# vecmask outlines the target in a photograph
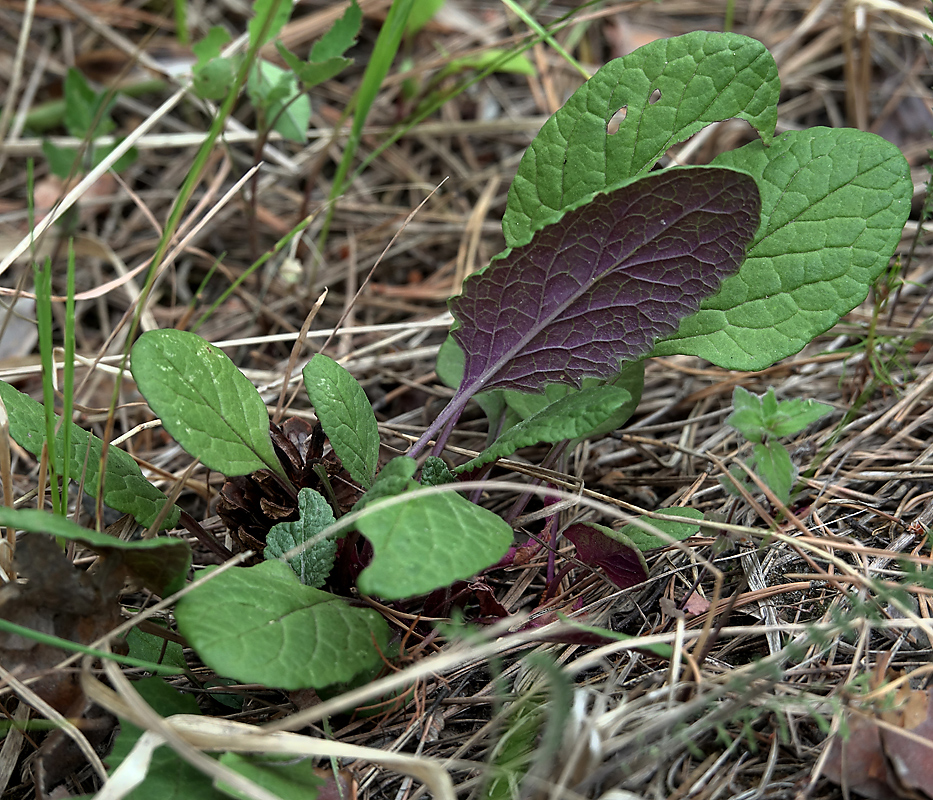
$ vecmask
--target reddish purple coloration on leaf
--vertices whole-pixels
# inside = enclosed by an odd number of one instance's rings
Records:
[[[588,565],[600,568],[614,585],[621,589],[630,588],[648,579],[648,569],[642,552],[623,534],[591,523],[576,523],[564,531],[564,536],[575,545],[578,559]]]
[[[695,312],[704,298],[716,292],[722,280],[737,271],[760,221],[760,198],[755,180],[744,174],[722,168],[674,169],[648,176],[609,193],[602,194],[536,233],[531,243],[515,249],[465,284],[464,294],[451,301],[451,311],[461,326],[452,334],[466,355],[462,394],[499,387],[534,392],[553,382],[578,385],[584,376],[609,378],[618,371],[620,363],[640,358],[650,352],[656,339],[675,332],[681,319]]]

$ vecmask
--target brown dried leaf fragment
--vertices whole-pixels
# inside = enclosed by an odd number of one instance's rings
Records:
[[[863,709],[850,708],[845,716],[850,735],[847,739],[837,736],[833,739],[823,772],[826,777],[854,794],[876,800],[903,798],[907,800],[931,800],[933,796],[933,689],[926,692],[902,685],[895,694],[895,708],[867,713]]]

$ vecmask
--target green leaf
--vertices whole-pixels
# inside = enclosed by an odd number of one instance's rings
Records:
[[[493,66],[498,73],[507,73],[531,76],[535,76],[537,71],[532,63],[526,55],[520,53],[507,56],[508,51],[497,48],[492,48],[470,56],[452,60],[442,71],[439,77],[451,75],[469,69],[483,70]]]
[[[78,157],[78,151],[73,148],[64,147],[60,147],[45,139],[41,145],[42,150],[49,164],[50,171],[59,178],[66,179],[70,176],[76,160]]]
[[[309,61],[317,63],[322,63],[343,55],[345,51],[355,44],[362,22],[362,12],[356,0],[352,0],[343,15],[312,47]]]
[[[111,92],[102,92],[99,96],[88,84],[79,70],[70,67],[64,85],[65,115],[65,126],[71,135],[80,138],[92,139],[110,132],[116,127],[109,116],[109,111],[115,102],[115,95]]]
[[[637,407],[643,390],[645,361],[623,363],[618,374],[607,381],[593,378],[584,378],[582,382],[583,389],[601,385],[608,385],[627,390],[631,396],[607,421],[587,434],[588,439],[599,437],[619,428],[628,420]],[[506,404],[519,415],[520,419],[527,419],[542,410],[553,402],[579,390],[565,384],[553,384],[546,387],[543,395],[507,390],[503,392]]]
[[[221,800],[225,796],[213,789],[209,777],[180,758],[170,747],[162,746],[155,750],[145,778],[141,784],[124,796],[126,800]],[[134,687],[148,704],[161,716],[166,717],[175,714],[201,714],[196,699],[193,695],[179,692],[158,678],[144,678],[134,682]],[[123,719],[112,751],[105,761],[114,770],[126,759],[143,733],[142,729]]]
[[[142,631],[137,628],[133,628],[126,634],[126,641],[129,651],[129,656],[142,660],[171,667],[176,667],[183,671],[188,670],[182,647],[179,643]],[[153,621],[155,625],[160,623]]]
[[[547,717],[547,705],[543,696],[527,695],[511,705],[508,718],[501,732],[497,736],[489,758],[490,765],[488,782],[482,795],[483,800],[512,800],[522,795],[521,783],[533,762]]]
[[[354,506],[353,510],[358,511],[376,500],[396,496],[417,485],[412,479],[417,469],[418,465],[416,460],[407,456],[398,456],[389,461],[380,471],[373,484]]]
[[[262,46],[272,39],[277,35],[288,20],[292,11],[292,0],[255,0],[253,6],[254,16],[248,23],[249,41],[252,46]]]
[[[318,788],[327,782],[316,775],[312,758],[296,759],[292,756],[272,754],[247,756],[236,753],[229,752],[220,756],[220,762],[284,800],[314,800],[318,795]],[[250,800],[250,796],[222,782],[218,782],[215,787],[227,796],[241,800]]]
[[[275,524],[267,534],[264,556],[266,560],[282,558],[286,552],[312,538],[335,522],[333,511],[323,496],[309,488],[301,488],[298,494],[299,520]],[[337,543],[333,537],[319,541],[287,561],[303,585],[319,588],[323,586],[335,563]]]
[[[148,528],[154,524],[168,498],[144,478],[138,465],[128,453],[109,445],[104,483],[103,500],[107,505],[123,513],[131,514],[141,525]],[[45,418],[43,405],[0,380],[0,397],[6,409],[10,424],[10,435],[21,447],[40,458],[45,440]],[[100,464],[103,441],[71,422],[70,474],[75,481],[84,475],[84,491],[95,498],[99,490]],[[63,474],[64,426],[60,426],[56,416],[56,424],[59,428],[56,438],[56,473]],[[161,528],[172,527],[177,524],[180,510],[174,506],[161,524]]]
[[[353,63],[352,59],[343,57],[343,53],[355,43],[362,22],[362,13],[355,0],[353,0],[342,16],[332,27],[313,47],[308,61],[304,62],[277,41],[276,46],[286,63],[305,88],[310,88],[326,81],[338,74]]]
[[[422,467],[421,482],[422,486],[434,486],[457,482],[457,475],[448,468],[446,464],[441,458],[434,456],[428,456]]]
[[[126,169],[130,166],[137,160],[139,153],[138,148],[132,147],[112,164],[110,168],[113,172],[118,173]],[[100,147],[94,147],[90,165],[91,168],[96,167],[108,157],[112,151],[116,149],[122,141],[122,139],[114,144]]]
[[[307,90],[322,83],[337,75],[353,63],[352,59],[339,57],[320,62],[306,63],[286,49],[280,42],[276,42],[276,46],[280,54],[293,73]]]
[[[490,433],[499,428],[499,420],[504,417],[502,431],[508,431],[522,420],[529,418],[568,394],[579,392],[576,388],[563,384],[552,384],[545,388],[544,394],[533,394],[511,390],[494,390],[477,394],[472,397],[483,410],[490,422]],[[607,381],[593,378],[583,378],[582,388],[586,389],[602,385],[610,385],[628,390],[630,396],[605,423],[589,432],[588,437],[599,437],[619,428],[629,419],[639,403],[644,385],[644,361],[622,364],[618,374]],[[460,385],[464,370],[464,353],[452,336],[448,335],[439,351],[435,369],[440,380],[446,385],[455,389]]]
[[[726,423],[737,430],[748,440],[754,442],[762,442],[769,431],[763,415],[761,399],[740,386],[735,386],[733,394],[733,411],[727,419]]]
[[[303,373],[306,390],[321,424],[336,454],[352,477],[364,487],[369,488],[372,484],[378,460],[379,448],[379,437],[377,423],[370,404],[361,386],[345,369],[326,356],[317,353],[304,368]]]
[[[568,394],[508,430],[476,458],[457,468],[458,472],[469,471],[497,459],[510,455],[520,448],[543,442],[554,442],[588,436],[593,431],[603,426],[632,397],[627,390],[607,385],[582,390]]]
[[[222,26],[214,26],[200,42],[191,47],[198,60],[193,69],[193,87],[199,96],[206,99],[219,100],[227,96],[236,78],[236,63],[234,59],[220,57],[220,53],[224,45],[230,41],[230,34]]]
[[[775,129],[780,85],[775,62],[761,43],[741,35],[700,31],[673,38],[658,40],[604,66],[547,121],[523,157],[509,193],[503,225],[507,245],[513,247],[530,241],[532,233],[569,207],[624,180],[648,172],[670,147],[684,140],[711,123],[736,117],[748,121],[768,144]],[[608,133],[608,124],[622,107],[626,114],[616,133]]]
[[[470,577],[495,563],[505,554],[513,539],[512,528],[497,515],[452,492],[431,494],[415,491],[402,499],[394,498],[369,505],[366,514],[359,519],[357,526],[374,547],[373,563],[361,573],[357,583],[361,591],[390,600],[416,596]]]
[[[762,443],[768,436],[781,437],[792,435],[803,430],[811,424],[834,410],[832,406],[812,400],[795,399],[777,402],[773,387],[761,398],[736,385],[733,395],[733,413],[726,419],[726,423],[737,430],[750,441]]]
[[[39,509],[16,509],[0,506],[0,525],[26,532],[44,534],[79,543],[99,554],[109,556],[125,564],[148,589],[161,596],[166,596],[181,588],[184,583],[191,560],[190,549],[185,541],[163,537],[127,541],[77,525],[70,520]]]
[[[759,475],[781,502],[786,502],[790,499],[790,492],[796,478],[797,470],[793,464],[786,449],[776,442],[772,441],[766,444],[756,444],[753,449],[753,454],[748,462],[748,466]],[[758,491],[756,486],[752,491]]]
[[[700,526],[692,523],[680,523],[653,519],[648,516],[642,515],[638,519],[667,535],[667,538],[650,533],[640,526],[630,523],[622,527],[619,531],[636,545],[641,551],[645,551],[666,546],[670,543],[670,538],[681,541],[695,534],[700,530]],[[700,520],[704,518],[702,512],[689,508],[674,507],[674,508],[658,509],[656,513],[671,516],[681,517],[691,520]]]
[[[208,468],[229,476],[245,475],[264,467],[284,476],[270,440],[268,415],[264,402],[255,388],[222,351],[195,334],[171,329],[145,332],[132,348],[132,372],[140,391],[167,430],[189,454],[201,460]]]
[[[298,85],[294,75],[265,60],[259,60],[249,73],[247,84],[247,90],[252,103],[261,112],[265,125],[270,125],[286,139],[300,143],[306,142],[311,113],[310,100],[306,94],[299,92]]]
[[[745,171],[758,181],[762,202],[762,223],[738,274],[724,281],[718,293],[702,302],[700,312],[683,320],[677,333],[657,344],[653,355],[686,354],[700,356],[725,369],[758,370],[795,353],[865,299],[872,283],[884,271],[899,240],[910,209],[913,190],[909,166],[896,146],[873,134],[850,129],[813,128],[780,135],[769,148],[757,142],[717,157],[713,164]]]
[[[179,629],[206,664],[221,675],[247,683],[258,683],[285,690],[320,687],[346,680],[380,660],[377,648],[385,649],[388,638],[388,626],[380,615],[368,609],[352,607],[343,599],[317,589],[301,585],[291,567],[279,561],[267,561],[249,568],[232,568],[193,590],[179,601],[175,614]]]

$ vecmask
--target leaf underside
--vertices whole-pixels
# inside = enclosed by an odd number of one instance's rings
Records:
[[[451,309],[460,326],[452,334],[466,355],[461,395],[498,387],[534,392],[553,382],[577,385],[587,376],[607,378],[617,373],[621,362],[636,360],[650,351],[656,339],[674,331],[680,319],[696,311],[701,299],[715,292],[723,278],[736,272],[759,223],[760,204],[756,182],[740,172],[707,168],[684,168],[653,174],[596,197],[538,232],[531,243],[512,250],[466,282],[464,293],[451,301]]]

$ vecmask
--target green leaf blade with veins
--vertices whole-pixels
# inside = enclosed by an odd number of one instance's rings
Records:
[[[670,539],[681,541],[697,533],[701,527],[694,522],[704,519],[703,512],[690,508],[676,507],[657,509],[656,513],[685,518],[685,522],[675,522],[654,519],[648,516],[640,516],[639,520],[664,535],[649,532],[643,526],[630,523],[622,527],[619,532],[629,538],[642,552],[670,545]]]
[[[311,115],[311,104],[307,94],[300,92],[294,74],[264,60],[260,59],[249,72],[247,83],[247,89],[251,102],[261,113],[264,124],[282,135],[286,139],[301,144],[307,142],[307,132]]]
[[[213,26],[202,40],[191,47],[198,60],[193,68],[193,87],[199,96],[205,99],[218,100],[223,99],[228,94],[236,78],[236,62],[231,58],[222,58],[220,54],[222,47],[230,41],[230,34],[221,26]]]
[[[748,466],[760,476],[781,502],[786,502],[790,499],[790,493],[797,475],[797,469],[791,460],[787,450],[777,442],[773,441],[766,444],[754,444],[752,457],[748,460]],[[757,487],[752,487],[752,492],[758,492]]]
[[[388,626],[380,615],[368,609],[351,607],[343,598],[300,584],[290,566],[278,561],[267,561],[253,567],[235,567],[194,589],[179,601],[175,614],[179,629],[204,662],[222,676],[285,690],[321,687],[350,680],[354,675],[380,662],[378,649],[385,650],[388,640]]]
[[[288,551],[308,541],[335,522],[332,510],[323,496],[308,488],[301,488],[298,494],[299,521],[277,523],[269,530],[263,555],[266,560],[276,559],[281,560]],[[337,541],[332,537],[321,540],[306,548],[287,562],[292,568],[303,585],[319,588],[323,586],[334,565],[337,548]]]
[[[174,330],[144,332],[132,349],[132,372],[139,389],[166,429],[189,454],[201,460],[208,468],[230,476],[245,475],[262,468],[268,468],[280,475],[284,474],[274,451],[269,434],[269,420],[265,404],[254,386],[222,351],[195,334]]]
[[[13,509],[0,506],[0,525],[26,532],[51,535],[64,540],[78,542],[93,551],[120,561],[151,591],[160,596],[166,596],[180,589],[184,585],[191,562],[190,548],[183,540],[166,537],[128,541],[96,531],[83,528],[70,520],[38,509]]]
[[[870,286],[888,265],[910,211],[913,188],[909,166],[897,147],[875,135],[855,130],[813,128],[780,135],[768,149],[756,142],[716,157],[714,164],[744,171],[757,181],[762,196],[762,222],[739,273],[724,281],[718,293],[704,300],[698,312],[682,321],[678,331],[657,344],[652,355],[686,354],[702,357],[721,367],[736,370],[758,370],[795,353],[865,299]]]
[[[594,192],[601,192],[627,178],[647,173],[669,148],[712,123],[736,117],[750,123],[768,144],[775,130],[780,83],[774,60],[760,42],[740,35],[700,31],[656,41],[604,66],[547,121],[524,156],[510,190],[502,227],[509,247],[525,244],[540,225]],[[623,106],[626,111],[617,133],[608,133],[608,124]]]
[[[457,473],[470,471],[499,458],[507,457],[520,448],[544,442],[552,443],[567,439],[574,439],[587,436],[614,416],[632,397],[627,390],[609,385],[603,385],[572,392],[545,407],[540,411],[515,425],[507,431],[477,457],[457,468]]]
[[[168,500],[163,493],[145,479],[137,463],[127,452],[110,445],[103,482],[103,500],[109,506],[123,513],[131,514],[141,525],[148,528],[154,525]],[[46,439],[46,426],[44,408],[41,404],[0,380],[0,398],[5,406],[10,423],[10,435],[21,447],[40,458]],[[100,481],[100,466],[103,441],[92,435],[76,424],[71,423],[71,451],[67,454],[70,461],[69,474],[76,480],[83,479],[85,493],[96,498]],[[63,474],[64,427],[59,425],[55,449],[57,474]],[[172,527],[179,521],[180,509],[173,507],[163,519],[160,528]]]
[[[321,424],[335,452],[353,479],[366,488],[372,485],[378,461],[379,447],[379,436],[377,422],[368,399],[363,389],[348,371],[327,356],[317,353],[304,368],[303,375],[306,390]]]
[[[372,544],[374,551],[373,562],[359,575],[358,586],[361,591],[390,600],[417,596],[472,576],[495,563],[505,554],[513,539],[512,529],[502,518],[452,492],[433,494],[415,491],[401,498],[393,498],[369,505],[356,526]]]

